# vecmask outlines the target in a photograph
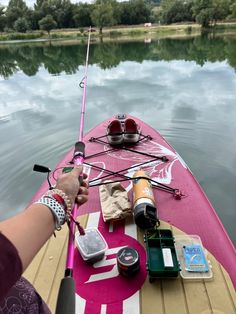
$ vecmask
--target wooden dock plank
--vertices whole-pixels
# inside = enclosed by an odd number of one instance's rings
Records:
[[[42,262],[37,273],[37,275],[34,284],[36,290],[40,291],[40,294],[47,304],[47,302],[48,298],[51,290],[54,278],[55,277],[58,266],[58,262],[62,252],[62,250],[64,246],[65,237],[68,231],[67,227],[65,225],[60,232],[57,232],[57,234],[56,238],[52,236],[49,241],[49,243]]]
[[[46,250],[47,250],[48,242],[41,248],[41,249],[35,257],[28,267],[25,271],[23,275],[27,280],[28,280],[34,285],[36,275],[39,268],[41,264],[45,254]]]
[[[65,237],[64,246],[61,256],[60,256],[58,265],[54,279],[52,285],[50,293],[48,297],[47,303],[52,313],[55,313],[56,306],[59,289],[61,281],[61,280],[64,276],[65,266],[66,263],[67,249],[68,236]]]
[[[183,284],[186,297],[187,304],[189,312],[189,313],[193,314],[206,313],[212,313],[212,310],[210,302],[208,297],[206,293],[206,289],[205,285],[204,280],[197,281],[187,280],[183,280]]]
[[[142,287],[141,294],[141,313],[156,314],[164,314],[164,303],[162,289],[160,280],[157,280],[153,283],[149,283],[148,277]]]
[[[230,279],[229,275],[224,268],[220,265],[221,271],[222,271],[222,275],[224,276],[226,284],[227,284],[227,287],[229,291],[230,295],[231,296],[233,305],[235,309],[235,314],[236,312],[236,293],[232,283]]]
[[[221,312],[225,314],[227,314],[236,313],[236,310],[235,305],[233,301],[233,296],[230,291],[227,284],[226,279],[223,274],[220,264],[210,255],[209,256],[209,260],[211,261],[213,273],[214,278],[210,281],[205,281],[205,285],[207,290],[207,294],[209,298],[213,312],[219,313]]]
[[[163,296],[165,311],[166,314],[171,314],[176,313],[187,314],[188,312],[188,308],[185,295],[184,289],[183,287],[181,278],[176,279],[172,278],[174,279],[170,279],[162,280],[162,286]]]

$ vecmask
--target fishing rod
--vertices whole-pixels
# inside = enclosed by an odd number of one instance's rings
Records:
[[[64,278],[61,281],[57,302],[56,310],[56,314],[75,314],[75,283],[73,277],[74,251],[74,237],[76,225],[75,222],[77,216],[78,208],[78,204],[75,203],[72,212],[72,218],[69,225],[69,234],[67,254],[66,266]],[[87,46],[87,50],[85,68],[85,73],[84,77],[80,83],[80,85],[83,89],[83,93],[80,119],[79,138],[75,145],[74,155],[72,160],[74,165],[83,165],[85,156],[84,154],[85,150],[85,145],[83,141],[84,129],[84,119],[86,103],[86,89],[87,79],[88,63],[90,42],[91,28],[90,26],[89,30]],[[83,178],[83,173],[78,181],[82,182]]]

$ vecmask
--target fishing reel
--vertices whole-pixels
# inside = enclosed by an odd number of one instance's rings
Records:
[[[78,162],[77,160],[84,159],[85,157],[84,153],[85,149],[85,144],[81,141],[79,141],[75,143],[75,145],[74,152],[72,160],[69,162],[70,166],[60,167],[55,169],[53,172],[52,176],[54,180],[56,180],[55,173],[57,170],[62,169],[63,169],[62,172],[65,173],[72,171],[74,165],[79,163]],[[47,173],[47,179],[49,186],[49,190],[53,189],[53,187],[50,181],[50,177],[51,169],[48,167],[41,165],[35,164],[33,168],[33,172],[34,171],[42,173]],[[83,178],[83,176],[81,176],[80,175],[79,180],[82,184]]]

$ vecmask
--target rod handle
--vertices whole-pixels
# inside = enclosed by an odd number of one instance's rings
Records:
[[[57,302],[56,310],[55,314],[75,314],[75,286],[74,279],[71,277],[64,277],[61,281]]]

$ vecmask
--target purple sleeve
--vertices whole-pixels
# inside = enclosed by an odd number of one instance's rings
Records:
[[[22,272],[22,264],[18,253],[14,245],[0,232],[0,300],[1,300],[5,297],[8,292],[20,277]]]

